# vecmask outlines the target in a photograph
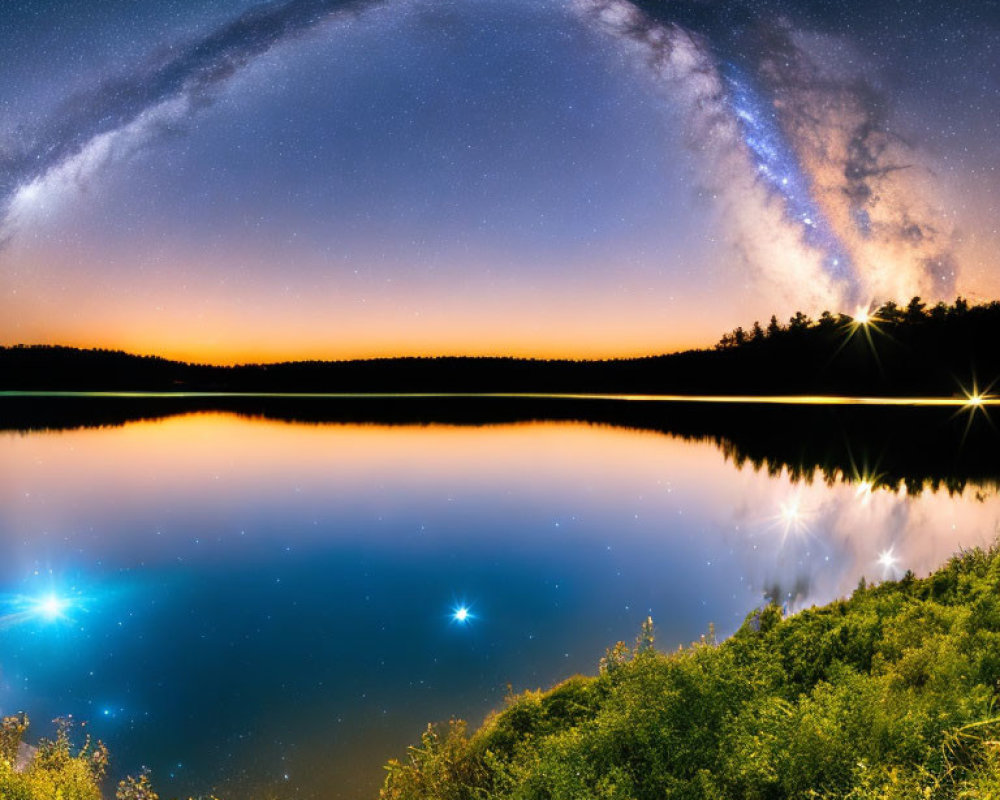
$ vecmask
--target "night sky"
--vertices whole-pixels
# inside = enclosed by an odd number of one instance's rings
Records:
[[[211,362],[459,353],[587,357],[652,353],[714,342],[723,330],[795,311],[844,310],[886,299],[1000,296],[1000,4],[996,0],[829,2],[774,0],[302,0],[272,3],[191,0],[7,1],[0,16],[0,344],[44,342],[119,348]]]

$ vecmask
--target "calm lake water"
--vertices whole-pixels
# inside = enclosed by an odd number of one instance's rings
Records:
[[[229,788],[237,798],[267,785],[288,798],[375,798],[384,762],[415,742],[427,722],[456,716],[478,723],[509,691],[549,685],[575,672],[593,673],[607,645],[634,637],[647,613],[656,621],[658,645],[667,650],[696,638],[712,624],[725,636],[769,596],[794,609],[848,593],[864,575],[870,580],[930,571],[960,547],[988,544],[998,535],[1000,501],[991,485],[970,485],[958,492],[880,488],[861,471],[853,481],[794,481],[786,469],[738,468],[716,444],[647,431],[571,422],[483,425],[294,424],[212,412],[103,428],[0,434],[0,712],[28,711],[42,733],[51,717],[71,715],[111,747],[116,775],[148,765],[163,796]]]

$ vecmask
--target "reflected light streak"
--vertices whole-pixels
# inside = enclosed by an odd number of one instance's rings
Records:
[[[510,392],[478,393],[432,392],[365,392],[343,393],[293,392],[179,392],[159,391],[137,392],[97,391],[0,391],[0,397],[26,397],[157,398],[268,398],[341,399],[422,398],[459,399],[463,398],[603,400],[636,402],[741,404],[816,405],[845,406],[914,406],[963,408],[971,405],[968,392],[964,397],[885,397],[818,395],[709,395]],[[976,395],[976,407],[1000,405],[1000,397],[989,395]]]

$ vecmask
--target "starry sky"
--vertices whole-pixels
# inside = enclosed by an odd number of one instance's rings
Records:
[[[887,299],[1000,296],[1000,5],[996,0],[831,2],[768,0],[161,0],[13,0],[4,4],[0,45],[0,343],[57,343],[118,348],[212,362],[458,353],[588,357],[646,354],[714,343],[723,330],[795,311],[844,310]]]

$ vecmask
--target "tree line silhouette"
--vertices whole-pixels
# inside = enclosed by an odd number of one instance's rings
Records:
[[[19,346],[0,348],[0,390],[299,392],[474,392],[639,393],[750,395],[810,394],[951,396],[987,386],[1000,375],[1000,302],[972,305],[962,298],[930,307],[915,297],[904,307],[889,301],[863,318],[825,312],[816,320],[799,311],[783,325],[773,316],[765,328],[757,321],[747,330],[739,327],[724,335],[714,348],[648,357],[589,361],[524,359],[504,357],[410,357],[344,361],[308,361],[230,366],[191,364],[111,350],[86,350],[55,346]]]
[[[816,321],[799,311],[783,326],[774,314],[765,328],[756,320],[748,331],[740,326],[722,336],[715,349],[719,350],[748,345],[759,345],[769,340],[775,341],[804,336],[819,338],[835,337],[844,330],[869,325],[878,331],[905,335],[924,328],[938,333],[969,325],[981,325],[1000,310],[1000,300],[971,307],[965,298],[958,297],[952,306],[940,301],[930,308],[919,296],[914,296],[904,308],[890,300],[873,311],[864,310],[862,319],[842,313],[834,314],[826,309]]]

